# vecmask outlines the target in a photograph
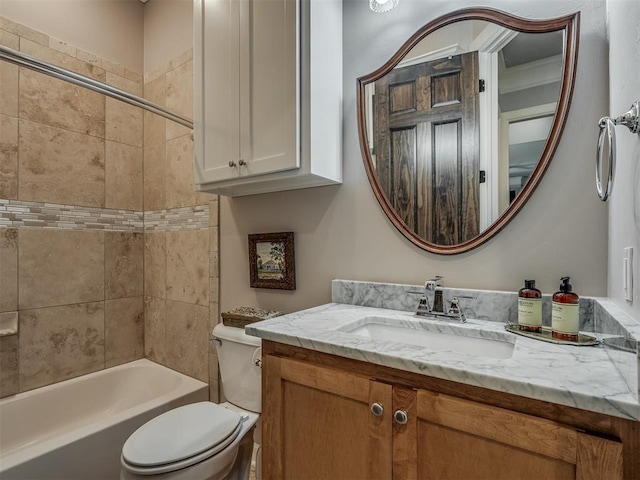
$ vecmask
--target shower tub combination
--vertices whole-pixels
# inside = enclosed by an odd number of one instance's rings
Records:
[[[208,385],[204,383],[147,360],[138,360],[133,362],[40,388],[0,400],[0,478],[10,480],[25,479],[68,480],[107,479],[111,480],[119,478],[121,449],[127,438],[139,427],[152,418],[170,409],[193,402],[208,400]]]

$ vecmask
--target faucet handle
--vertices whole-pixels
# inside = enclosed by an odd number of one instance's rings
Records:
[[[459,303],[459,299],[457,297],[453,297],[450,301],[449,308],[447,314],[458,317],[462,323],[466,323],[466,317],[461,308]]]
[[[425,281],[425,289],[430,290],[435,290],[436,287],[443,287],[443,283],[440,281],[445,277],[438,275],[437,275],[433,278]]]
[[[459,303],[459,299],[457,297],[453,297],[450,301],[450,303],[448,313],[453,314],[459,314],[461,311]]]

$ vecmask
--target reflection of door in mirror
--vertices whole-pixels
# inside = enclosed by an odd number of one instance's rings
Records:
[[[450,13],[432,21],[413,35],[384,66],[358,80],[358,121],[360,141],[366,173],[378,201],[391,222],[414,244],[428,251],[446,254],[461,253],[482,244],[502,229],[520,210],[538,185],[556,149],[567,114],[575,73],[579,13],[548,20],[528,20],[490,9],[475,7]]]
[[[455,245],[476,237],[479,232],[479,191],[478,58],[477,51],[395,69],[375,83],[374,109],[375,113],[374,137],[375,167],[382,189],[391,205],[408,228],[427,241],[440,245]]]
[[[540,159],[551,128],[556,107],[556,102],[504,113],[500,117],[500,136],[501,144],[500,167],[501,176],[499,180],[500,200],[500,209],[504,211],[515,199],[525,185]]]

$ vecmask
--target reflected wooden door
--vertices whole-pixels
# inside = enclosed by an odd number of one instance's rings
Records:
[[[391,206],[410,229],[426,241],[440,245],[455,245],[471,239],[479,234],[479,152],[478,97],[479,89],[477,52],[464,54],[396,69],[376,82],[374,106],[375,122],[375,166],[380,184]]]

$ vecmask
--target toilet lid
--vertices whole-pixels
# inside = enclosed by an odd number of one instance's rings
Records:
[[[242,420],[242,415],[210,402],[201,402],[180,407],[165,413],[149,421],[133,433],[124,444],[122,454],[123,458],[129,465],[145,468],[176,463],[205,452],[210,456],[218,451],[214,447],[218,446],[222,447],[228,445],[238,434]]]

